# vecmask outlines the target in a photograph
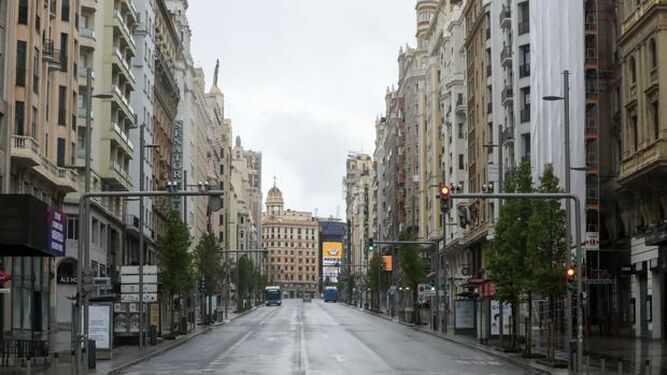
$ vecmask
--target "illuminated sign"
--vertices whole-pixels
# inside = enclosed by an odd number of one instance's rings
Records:
[[[172,152],[171,157],[172,167],[171,165],[172,173],[172,182],[176,182],[183,186],[183,121],[175,121],[173,125],[172,140]],[[172,197],[172,208],[180,213],[182,206],[182,197]]]

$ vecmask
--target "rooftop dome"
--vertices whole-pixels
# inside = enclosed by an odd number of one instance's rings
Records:
[[[274,186],[268,191],[266,203],[268,205],[282,205],[284,204],[283,197],[281,190],[276,186],[276,180],[274,177]]]

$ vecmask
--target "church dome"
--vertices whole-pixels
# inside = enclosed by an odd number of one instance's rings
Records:
[[[281,190],[275,185],[268,191],[267,199],[266,201],[267,205],[276,205],[276,204],[280,205],[284,204],[283,197]]]

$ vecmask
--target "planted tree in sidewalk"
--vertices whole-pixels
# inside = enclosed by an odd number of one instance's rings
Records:
[[[488,269],[491,280],[496,284],[496,298],[502,303],[510,303],[512,310],[512,333],[511,348],[516,349],[519,324],[519,304],[522,293],[529,289],[532,277],[528,259],[528,241],[529,233],[526,229],[533,212],[533,200],[511,199],[506,201],[501,208],[499,217],[495,227],[495,240],[489,256]],[[534,191],[530,165],[524,161],[505,183],[504,191],[510,193],[528,193]]]
[[[222,249],[218,244],[214,235],[210,233],[206,233],[200,239],[194,251],[194,261],[197,272],[198,278],[201,282],[201,288],[204,296],[208,301],[208,307],[211,308],[211,303],[210,299],[212,295],[218,292],[221,284],[222,270]],[[204,323],[208,323],[208,318],[213,311],[207,311],[206,318]]]
[[[374,252],[369,262],[369,267],[367,275],[367,284],[371,291],[372,309],[379,311],[380,307],[381,292],[387,288],[388,284],[386,276],[384,273],[384,268],[383,259],[379,252]]]
[[[254,273],[254,267],[252,261],[245,254],[238,259],[235,273],[237,278],[237,284],[236,288],[237,292],[237,311],[245,311],[246,307],[244,301],[249,297],[252,290],[255,276]]]
[[[418,284],[424,281],[426,276],[423,265],[420,246],[403,244],[399,248],[398,254],[400,270],[400,277],[403,285],[409,287],[413,298],[413,322],[420,324],[420,317],[418,299]],[[404,241],[416,241],[416,234],[412,227],[402,231],[399,236],[399,240]]]
[[[529,237],[527,242],[528,252],[528,262],[532,277],[529,283],[529,290],[548,298],[550,307],[550,322],[556,322],[557,316],[554,306],[554,301],[563,294],[566,288],[565,268],[568,255],[565,242],[566,230],[566,212],[562,207],[562,200],[535,200],[533,204],[533,210],[528,226]],[[561,192],[558,179],[554,174],[553,166],[548,164],[540,178],[538,192],[545,193],[557,193]],[[547,351],[549,359],[553,361],[553,344]],[[552,330],[548,330],[548,343],[553,343]]]
[[[189,232],[177,211],[171,211],[167,217],[165,229],[165,235],[159,239],[158,244],[159,260],[159,278],[164,290],[169,297],[168,301],[171,305],[171,326],[170,333],[173,337],[174,319],[174,315],[175,309],[173,305],[175,297],[181,295],[192,288],[193,284],[192,274],[193,276],[192,256],[188,250],[191,243]]]

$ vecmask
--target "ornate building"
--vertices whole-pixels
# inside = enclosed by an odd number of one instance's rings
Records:
[[[285,210],[282,192],[275,184],[269,191],[266,200],[266,211],[263,216],[262,225],[264,246],[268,251],[265,257],[264,269],[270,284],[280,286],[284,295],[291,297],[298,297],[304,292],[317,293],[319,282],[318,278],[319,268],[318,262],[319,242],[319,224],[310,212],[293,211],[289,209]]]

